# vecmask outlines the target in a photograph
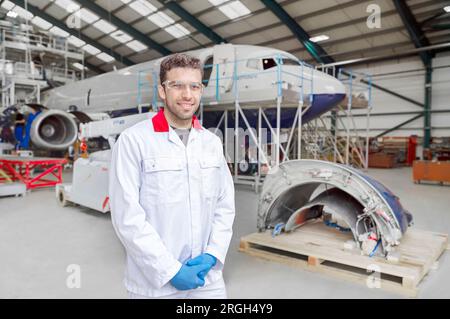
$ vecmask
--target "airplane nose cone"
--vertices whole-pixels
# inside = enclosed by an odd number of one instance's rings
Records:
[[[341,93],[345,94],[346,93],[346,89],[343,83],[339,80],[335,78],[334,78],[336,93]]]
[[[323,78],[325,88],[327,92],[329,92],[333,94],[345,94],[346,92],[346,88],[343,82],[338,79],[334,77],[327,75]]]

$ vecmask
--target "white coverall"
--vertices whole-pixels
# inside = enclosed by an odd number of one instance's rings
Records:
[[[209,298],[207,287],[212,284],[216,286],[223,281],[222,271],[232,234],[232,226],[235,214],[233,181],[223,154],[222,143],[218,137],[201,126],[194,115],[187,145],[185,146],[173,129],[169,126],[161,109],[152,119],[141,122],[125,130],[120,136],[113,149],[110,172],[109,192],[112,223],[117,234],[125,248],[127,257],[124,283],[129,294],[150,297],[178,296],[187,297],[186,291],[179,291],[169,282],[177,273],[184,262],[203,253],[209,253],[217,258],[217,263],[206,276],[204,288],[194,289],[206,291],[203,298]]]

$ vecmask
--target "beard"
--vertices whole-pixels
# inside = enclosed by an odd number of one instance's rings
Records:
[[[179,120],[183,120],[183,121],[192,119],[194,113],[198,110],[199,106],[200,105],[194,105],[189,109],[184,109],[182,106],[178,105],[174,102],[175,103],[167,103],[166,105],[166,109],[175,117]]]

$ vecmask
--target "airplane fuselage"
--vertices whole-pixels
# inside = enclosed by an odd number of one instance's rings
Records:
[[[244,103],[267,100],[274,100],[281,90],[293,92],[296,99],[302,99],[304,105],[310,104],[310,94],[317,102],[313,104],[314,108],[321,108],[321,113],[336,105],[345,96],[345,89],[341,82],[335,78],[301,63],[293,55],[280,50],[256,46],[224,44],[209,48],[185,52],[200,59],[205,66],[203,81],[206,87],[202,99],[205,106],[231,102],[237,98]],[[57,109],[65,111],[76,110],[87,113],[106,112],[135,108],[140,104],[152,104],[157,98],[155,89],[159,78],[159,66],[162,58],[142,63],[115,71],[110,72],[47,91],[43,99],[43,104],[51,109]]]

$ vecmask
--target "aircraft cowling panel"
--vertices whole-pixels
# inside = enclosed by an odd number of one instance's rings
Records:
[[[322,219],[327,225],[342,231],[351,232],[355,241],[364,254],[370,255],[376,252],[386,255],[399,244],[403,234],[412,223],[412,215],[402,207],[398,198],[383,185],[371,177],[345,165],[316,160],[293,160],[282,163],[270,171],[265,179],[259,200],[258,213],[258,230],[263,231],[272,228],[274,235],[282,231],[290,232],[312,220]]]

